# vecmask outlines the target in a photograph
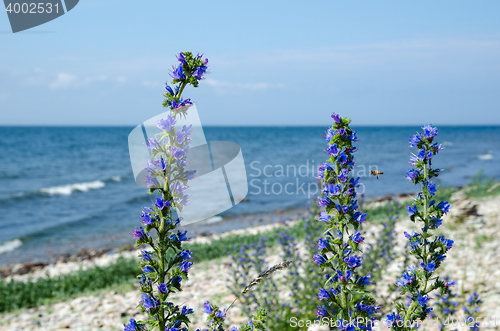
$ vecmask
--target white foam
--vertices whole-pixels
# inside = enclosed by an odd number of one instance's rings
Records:
[[[216,223],[223,221],[223,217],[219,216],[215,216],[211,217],[205,220],[206,225],[207,224],[211,224]]]
[[[118,182],[122,180],[123,179],[119,176],[113,176],[112,178],[111,176],[111,180]]]
[[[479,155],[478,158],[480,160],[489,160],[493,159],[493,154],[492,156],[491,152],[486,153],[488,154]]]
[[[6,253],[14,250],[22,245],[22,241],[19,239],[14,239],[0,244],[0,254]]]
[[[90,190],[103,188],[106,184],[101,181],[97,180],[91,182],[77,183],[68,185],[45,188],[40,189],[40,192],[45,193],[51,195],[70,195],[76,191],[86,192]]]

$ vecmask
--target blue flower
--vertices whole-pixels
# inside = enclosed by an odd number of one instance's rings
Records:
[[[330,155],[334,155],[332,156],[337,157],[339,150],[336,143],[335,143],[331,145],[328,145],[328,149],[327,147],[326,152]]]
[[[154,203],[156,207],[160,210],[162,210],[165,206],[164,199],[159,197],[158,196],[155,200],[155,203]]]
[[[176,121],[172,115],[170,113],[165,120],[161,119],[157,121],[157,126],[159,129],[169,131],[175,125]]]
[[[150,255],[152,252],[145,251],[141,251],[142,255],[142,258],[146,261],[147,261],[151,262],[152,260]]]
[[[340,123],[340,115],[333,113],[331,116],[331,117],[336,123]]]
[[[410,217],[414,215],[414,214],[418,212],[418,210],[416,206],[407,205],[407,208],[408,214]]]
[[[353,217],[357,222],[362,223],[366,221],[366,218],[367,214],[365,213],[357,212],[355,213],[354,213]]]
[[[318,241],[318,250],[322,250],[328,248],[329,246],[329,242],[328,238],[326,239],[324,239],[320,237]]]
[[[199,66],[193,74],[193,76],[195,76],[197,80],[201,80],[206,72],[208,68],[207,66]]]
[[[167,293],[168,288],[166,284],[164,283],[163,283],[159,285],[158,288],[159,292],[162,293]]]
[[[155,301],[150,295],[146,293],[142,293],[141,296],[142,299],[141,299],[139,303],[141,304],[142,302],[142,306],[147,310],[153,309],[157,307],[158,302]]]
[[[142,268],[142,271],[145,273],[154,273],[155,271],[156,270],[152,267],[150,266],[146,266]]]
[[[181,80],[185,79],[186,76],[185,75],[183,72],[183,67],[182,62],[172,73],[171,77],[175,80],[177,80],[175,79]]]
[[[157,140],[153,138],[149,138],[147,141],[147,147],[151,149],[153,149],[158,148],[159,144],[158,146],[158,142]]]
[[[428,273],[434,272],[436,266],[434,262],[429,262],[426,266],[426,264],[422,262],[421,265]]]
[[[356,268],[360,266],[362,258],[357,256],[350,256],[345,258],[344,257],[344,262],[345,262],[352,268]]]
[[[318,167],[318,174],[319,178],[323,179],[325,171],[330,171],[334,169],[327,163],[324,163]]]
[[[187,241],[187,231],[182,232],[178,231],[177,236],[179,241]]]
[[[449,211],[451,207],[448,202],[449,201],[442,201],[438,203],[437,208],[439,208],[443,213],[447,214]]]
[[[158,186],[159,184],[158,180],[155,178],[148,175],[147,174],[144,178],[144,182],[145,182],[147,186],[151,187]]]
[[[362,242],[365,238],[360,235],[362,234],[358,231],[352,235],[351,238],[354,242],[358,243],[358,244]]]
[[[143,212],[141,216],[141,221],[142,219],[143,224],[147,225],[152,224],[152,221],[151,214],[144,212]]]
[[[429,192],[431,196],[434,196],[435,192],[436,194],[437,189],[435,185],[430,181],[427,181],[427,187]]]
[[[318,206],[322,207],[323,206],[327,206],[333,203],[332,202],[328,197],[326,198],[324,198],[320,196],[318,196]],[[328,218],[331,219],[331,218],[332,217]]]
[[[182,315],[186,315],[191,314],[195,311],[193,309],[186,307],[188,306],[183,306],[181,313]]]
[[[346,164],[348,160],[348,156],[343,152],[341,152],[338,156],[337,161],[341,163],[342,164]]]
[[[184,100],[182,98],[177,102],[176,100],[172,100],[172,102],[171,104],[173,109],[177,109],[187,105],[192,105],[192,103],[190,99],[189,98]]]
[[[174,91],[173,90],[168,84],[169,83],[165,83],[165,90],[168,94],[173,95],[174,95]]]
[[[216,318],[220,318],[225,317],[225,309],[221,310],[223,311],[219,310],[217,311],[215,316]]]
[[[321,212],[320,216],[318,220],[322,222],[328,222],[333,218],[325,212]]]
[[[357,131],[355,130],[353,130],[351,136],[350,134],[349,139],[353,142],[355,142],[360,141],[356,136]]]
[[[124,325],[124,331],[135,331],[140,330],[141,325],[136,322],[133,318],[129,320],[129,324],[125,325],[126,324],[122,324]]]
[[[436,242],[440,242],[444,244],[445,245],[447,249],[451,249],[453,245],[454,241],[450,239],[447,239],[443,236],[437,236],[435,240]]]
[[[182,250],[179,254],[184,260],[188,260],[192,258],[191,254],[194,252],[187,250]]]
[[[398,278],[397,281],[397,286],[402,287],[406,286],[408,284],[412,284],[415,279],[413,275],[411,275],[407,272],[406,272],[402,274],[402,278]]]
[[[138,239],[142,239],[147,237],[147,235],[142,227],[141,226],[138,230],[137,227],[131,234],[134,238]]]
[[[172,156],[176,159],[180,159],[184,156],[185,152],[182,148],[175,146],[174,145],[171,149]]]
[[[371,274],[367,274],[366,276],[358,277],[357,281],[356,279],[356,284],[363,286],[370,285],[370,282]]]
[[[341,172],[337,177],[340,182],[346,182],[348,173],[349,172],[348,170],[344,168]]]
[[[438,134],[438,130],[435,126],[434,128],[429,125],[425,125],[422,129],[424,130],[423,135],[427,138],[431,140]]]
[[[180,55],[176,55],[176,59],[177,58],[179,62],[181,62],[182,65],[187,65],[187,62],[182,52],[180,53],[178,54]]]
[[[387,326],[389,326],[390,327],[395,324],[397,325],[398,323],[398,321],[402,320],[401,316],[400,315],[393,312],[391,314],[387,315],[387,320],[386,318]],[[401,324],[400,322],[399,324]]]
[[[443,285],[447,286],[451,286],[456,285],[456,281],[450,280],[444,283],[446,284]]]
[[[325,256],[320,254],[316,254],[313,256],[313,260],[316,264],[321,265],[327,262],[327,260]]]
[[[433,224],[432,224],[434,228],[438,229],[437,228],[441,225],[442,225],[442,219],[438,219],[433,217],[431,220]]]
[[[324,305],[322,306],[318,306],[318,308],[316,314],[316,315],[321,317],[325,317],[329,316],[329,314],[325,306]]]
[[[411,181],[415,181],[420,174],[421,173],[417,170],[413,169],[409,169],[407,172],[407,177],[404,177],[408,180]]]
[[[326,290],[322,288],[320,288],[319,291],[318,296],[319,300],[323,300],[328,299],[331,297],[331,294]]]
[[[330,142],[331,138],[336,135],[336,130],[332,130],[331,128],[328,128],[326,133],[325,138],[327,142]]]
[[[345,278],[341,270],[337,270],[337,275],[339,280],[343,282],[347,282],[352,276],[352,274],[351,270],[347,270],[345,276]]]
[[[193,265],[193,262],[184,261],[180,263],[179,268],[181,271],[186,272],[190,269],[189,268]]]
[[[410,142],[410,146],[412,147],[416,147],[417,145],[421,140],[420,133],[419,135],[418,133],[410,137],[409,142]]]
[[[425,306],[430,299],[430,297],[426,297],[422,296],[419,292],[418,297],[418,304],[419,304],[423,307]]]
[[[324,192],[329,194],[330,195],[338,195],[340,192],[340,185],[336,184],[325,185],[324,183]]]
[[[208,301],[204,303],[204,312],[208,314],[211,314],[213,310],[212,306],[209,301]]]

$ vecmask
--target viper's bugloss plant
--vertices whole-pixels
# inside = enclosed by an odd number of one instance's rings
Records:
[[[407,271],[398,279],[397,284],[400,288],[401,294],[410,296],[410,304],[406,306],[401,302],[396,305],[396,311],[387,316],[387,324],[396,330],[410,330],[416,320],[424,321],[432,309],[429,304],[429,293],[435,290],[440,290],[442,294],[447,294],[451,284],[439,276],[434,276],[436,271],[444,260],[448,251],[453,247],[453,240],[440,236],[435,236],[434,232],[442,223],[442,216],[449,212],[450,206],[447,200],[438,202],[432,199],[438,189],[432,180],[438,176],[440,171],[432,168],[432,159],[442,148],[440,144],[433,141],[439,130],[426,124],[422,132],[409,137],[410,147],[416,147],[420,150],[417,155],[412,154],[410,158],[411,164],[416,167],[407,171],[407,179],[415,184],[420,184],[422,191],[415,196],[412,204],[407,206],[408,214],[412,222],[420,222],[423,226],[420,231],[404,234],[410,245],[411,254],[420,262],[418,266],[409,266]]]
[[[435,301],[433,305],[433,310],[429,314],[430,317],[434,319],[438,322],[439,329],[444,331],[449,330],[450,320],[458,311],[458,303],[456,300],[457,294],[453,293],[451,287],[449,293],[437,293],[435,296]],[[448,278],[444,279],[448,285],[456,283]]]
[[[469,325],[470,330],[477,331],[480,324],[478,320],[479,314],[480,306],[482,302],[476,292],[474,292],[468,300],[466,306],[467,307],[463,307],[463,310],[466,316],[466,321],[468,327]]]
[[[170,112],[165,118],[158,121],[158,128],[163,130],[153,138],[148,139],[147,145],[151,152],[151,158],[145,168],[148,173],[144,180],[149,188],[149,193],[156,195],[151,206],[144,207],[140,218],[143,224],[131,233],[136,240],[136,246],[148,245],[149,249],[142,250],[140,266],[143,272],[140,276],[141,299],[138,306],[141,312],[146,312],[148,316],[147,321],[136,321],[132,318],[128,325],[124,325],[125,331],[140,330],[152,330],[156,328],[160,331],[187,331],[189,326],[189,316],[194,311],[186,306],[181,307],[168,300],[170,294],[180,291],[182,282],[187,280],[189,270],[192,266],[192,251],[182,248],[182,242],[187,241],[186,232],[174,231],[181,220],[175,217],[175,208],[182,212],[182,207],[187,204],[189,198],[185,193],[188,181],[193,178],[195,170],[185,171],[186,161],[186,154],[189,149],[191,126],[176,130],[175,125],[179,117],[186,115],[192,103],[190,99],[183,99],[181,95],[186,86],[190,84],[196,87],[208,69],[208,59],[202,59],[201,55],[194,55],[190,52],[182,52],[177,57],[179,64],[171,73],[173,88],[166,83],[163,106],[169,108]],[[157,235],[156,240],[149,234],[153,229]]]
[[[381,308],[375,305],[375,300],[364,288],[370,284],[370,274],[359,274],[358,269],[362,263],[362,259],[360,246],[364,239],[359,230],[362,223],[366,221],[366,214],[359,211],[356,194],[359,178],[352,178],[350,174],[355,164],[353,154],[357,149],[352,143],[358,141],[355,130],[350,129],[350,119],[334,114],[332,116],[334,121],[333,126],[327,130],[325,137],[329,145],[325,151],[329,156],[328,160],[318,167],[318,174],[322,181],[324,196],[318,197],[319,206],[326,208],[320,215],[319,220],[325,223],[324,236],[319,238],[317,243],[318,253],[313,256],[313,261],[324,270],[330,270],[331,274],[327,274],[324,286],[319,288],[318,298],[322,301],[318,308],[317,313],[318,317],[328,317],[334,320],[337,328],[341,330],[371,330],[375,319],[374,314]]]
[[[324,279],[318,267],[308,258],[317,251],[316,239],[322,232],[316,219],[318,207],[312,203],[308,209],[301,234],[305,234],[303,241],[296,237],[297,230],[287,229],[277,234],[278,247],[274,247],[267,241],[262,240],[258,244],[235,246],[232,251],[227,253],[231,255],[232,260],[229,266],[229,272],[230,290],[234,295],[238,295],[242,286],[250,281],[249,275],[262,271],[266,264],[264,257],[268,255],[271,249],[279,249],[281,258],[286,261],[293,261],[284,272],[282,277],[264,279],[256,289],[246,294],[245,299],[241,301],[240,306],[244,314],[249,317],[257,311],[258,307],[265,307],[267,311],[267,318],[266,327],[270,330],[288,330],[293,320],[314,320],[315,316],[314,312],[317,289]]]

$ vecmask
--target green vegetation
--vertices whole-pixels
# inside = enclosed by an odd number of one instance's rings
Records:
[[[51,302],[64,300],[104,289],[116,290],[117,287],[130,285],[136,282],[136,276],[141,273],[136,259],[128,259],[120,258],[117,262],[105,267],[97,267],[51,278],[43,277],[31,282],[9,281],[0,280],[0,312],[10,311],[21,308],[33,307]],[[284,230],[282,226],[264,234],[228,236],[211,242],[207,244],[188,244],[189,249],[193,251],[196,262],[210,260],[226,256],[228,251],[232,250],[235,245],[251,244],[257,242],[262,238],[267,238],[268,246],[275,246],[278,242],[278,233]],[[300,238],[305,236],[303,231],[304,225],[302,220],[294,225],[288,228],[290,234]]]
[[[500,195],[500,183],[493,178],[486,179],[484,176],[484,171],[482,170],[475,175],[471,181],[470,185],[464,190],[466,194],[469,198],[481,198],[485,197],[490,196]]]
[[[107,288],[112,285],[131,284],[135,281],[135,276],[140,273],[137,262],[131,259],[125,259],[121,258],[115,263],[106,267],[97,267],[51,278],[43,277],[31,282],[26,282],[12,281],[10,282],[0,281],[0,312],[9,311],[20,308],[32,307],[54,301],[63,300],[100,289]]]

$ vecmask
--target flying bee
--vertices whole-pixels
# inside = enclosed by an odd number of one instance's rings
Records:
[[[383,172],[375,170],[373,170],[371,171],[371,175],[372,175],[377,177],[377,181],[378,180],[378,176],[384,174]]]

